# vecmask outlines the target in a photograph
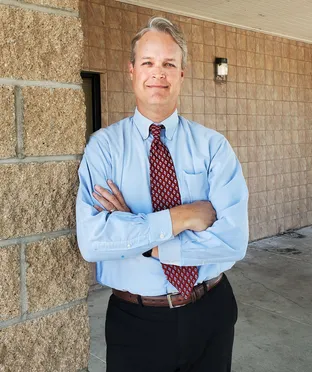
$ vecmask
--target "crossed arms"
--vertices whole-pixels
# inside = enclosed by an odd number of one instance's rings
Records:
[[[197,201],[192,203],[177,206],[170,209],[170,215],[172,223],[172,234],[175,236],[186,230],[192,230],[197,232],[206,230],[209,227],[216,221],[216,212],[209,201]],[[93,192],[93,196],[104,208],[104,209],[95,204],[94,207],[100,214],[105,209],[109,211],[113,210],[123,212],[132,212],[126,204],[122,194],[116,185],[109,179],[107,183],[111,190],[111,192],[98,185],[95,186],[95,192]],[[159,258],[158,248],[157,246],[152,249],[152,256]]]
[[[209,196],[209,201],[200,201],[175,207],[169,210],[151,213],[132,213],[126,204],[115,185],[106,181],[111,175],[111,159],[103,159],[106,153],[100,153],[96,138],[92,138],[87,148],[79,169],[80,183],[77,199],[77,234],[79,247],[85,260],[92,262],[134,258],[155,247],[153,255],[159,257],[160,261],[168,264],[187,265],[202,265],[211,263],[234,262],[244,257],[248,243],[248,192],[240,164],[227,140],[223,138],[216,144],[207,174],[210,189]],[[114,208],[118,211],[111,213],[107,212]],[[115,195],[110,195],[109,188]],[[95,186],[100,184],[102,188]]]

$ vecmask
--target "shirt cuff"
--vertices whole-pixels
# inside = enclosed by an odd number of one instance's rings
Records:
[[[173,239],[172,227],[172,223],[169,209],[161,211],[147,214],[147,218],[150,230],[150,238],[149,236],[150,243],[155,242],[155,245],[158,245],[171,239]]]
[[[173,239],[169,241],[163,243],[158,246],[159,259],[161,263],[162,263],[181,266],[181,244],[180,240],[179,235]]]

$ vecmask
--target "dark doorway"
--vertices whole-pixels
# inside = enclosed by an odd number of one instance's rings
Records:
[[[81,72],[81,76],[83,80],[82,88],[85,94],[86,114],[87,123],[86,132],[86,138],[87,140],[92,133],[101,128],[101,105],[100,74],[91,72]]]

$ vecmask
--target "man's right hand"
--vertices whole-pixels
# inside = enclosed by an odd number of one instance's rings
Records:
[[[184,230],[203,231],[209,227],[213,225],[216,220],[216,212],[212,205],[209,201],[197,201],[190,204],[186,204],[175,207],[170,210],[171,220],[172,218],[173,233],[175,236]]]

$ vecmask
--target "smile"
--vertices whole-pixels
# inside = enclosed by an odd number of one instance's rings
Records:
[[[153,85],[147,85],[148,88],[158,88],[163,89],[164,88],[168,88],[168,86]]]

